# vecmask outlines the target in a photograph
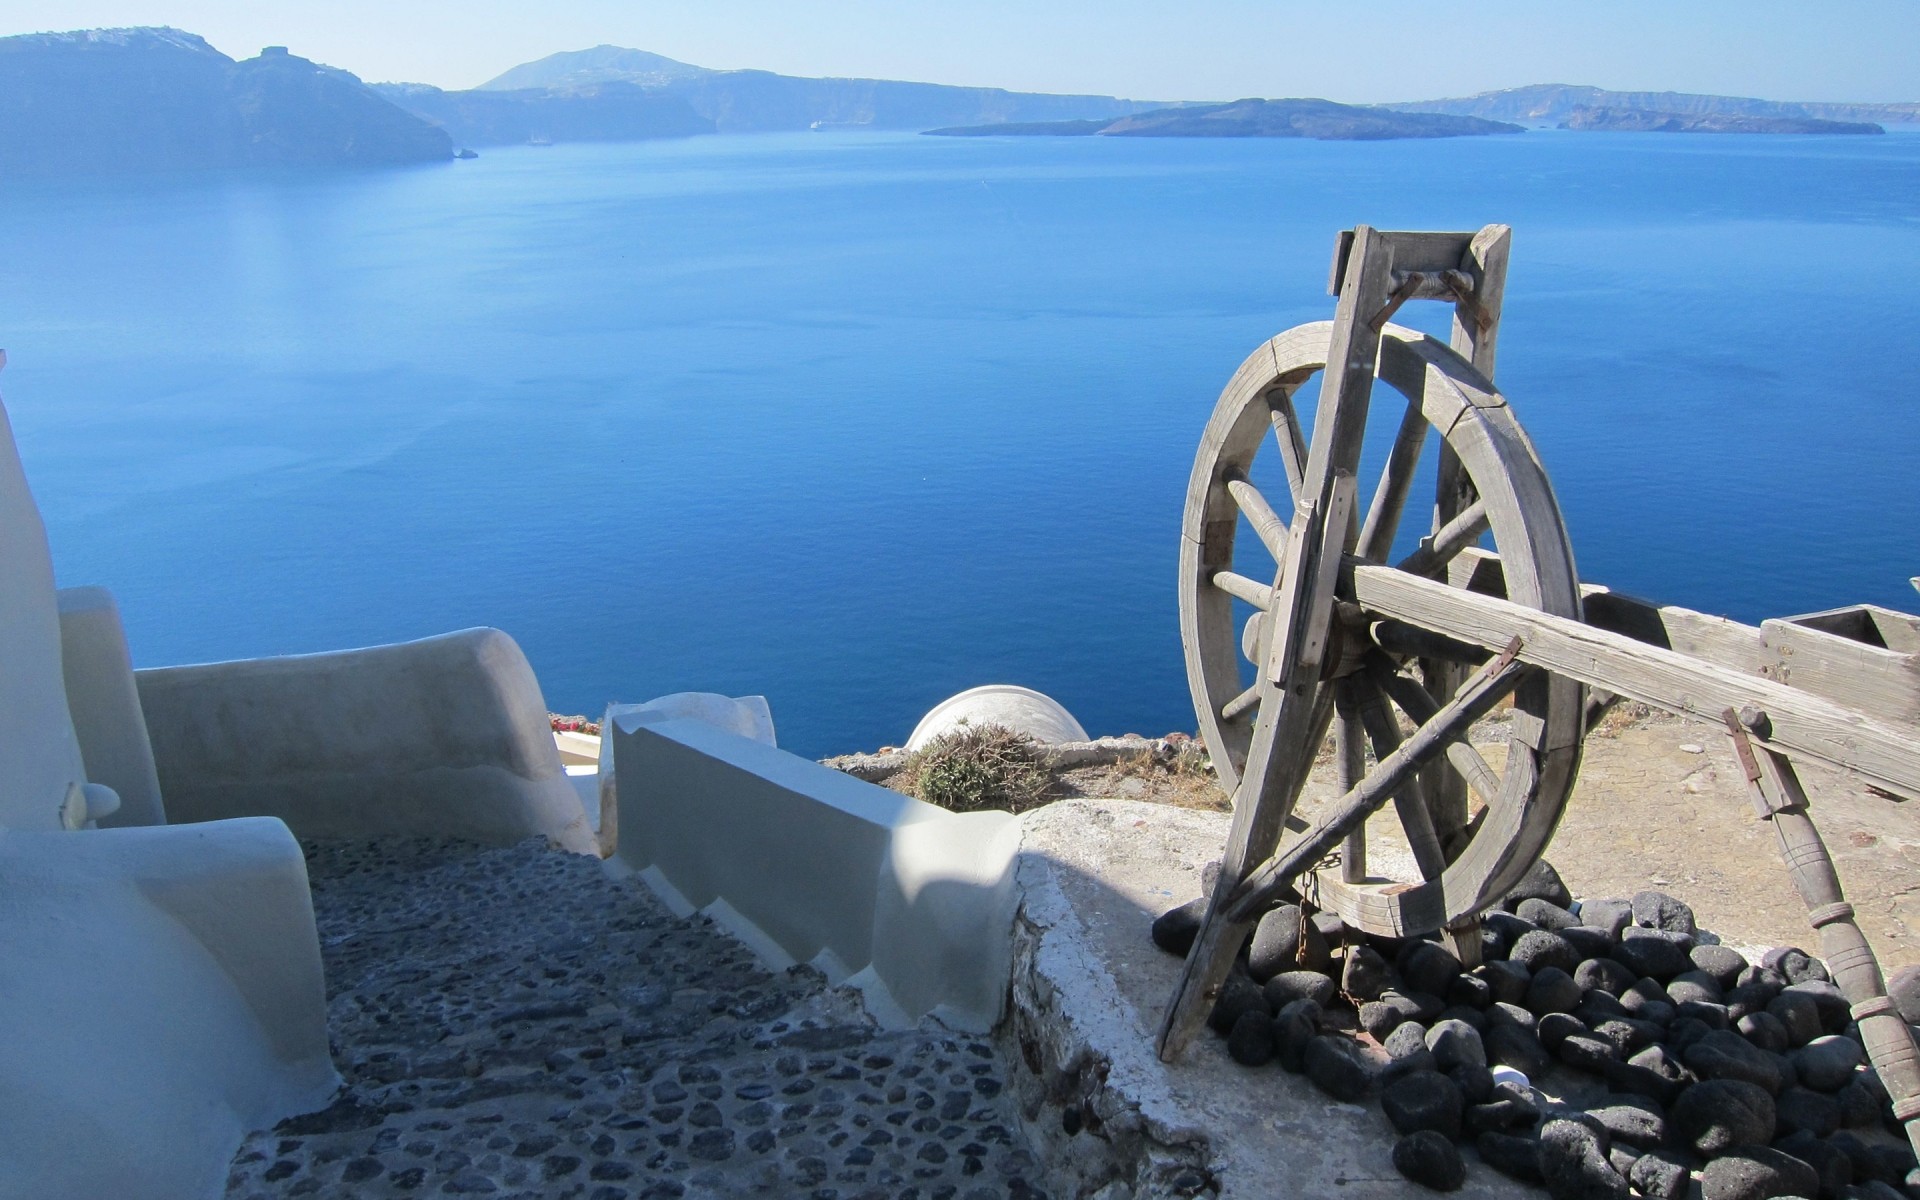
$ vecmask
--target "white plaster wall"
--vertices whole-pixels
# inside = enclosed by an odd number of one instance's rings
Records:
[[[323,1106],[339,1084],[327,1052],[324,985],[303,856],[283,824],[268,818],[193,826],[74,832],[0,832],[0,1141],[0,1197],[166,1200],[222,1196],[228,1163],[246,1132]]]
[[[539,835],[576,852],[595,852],[594,835],[579,797],[564,775],[537,680],[516,642],[498,629],[473,629],[407,643],[340,652],[137,671],[135,675],[169,817],[177,823],[258,814],[279,816],[301,837],[447,836],[503,844]]]
[[[44,527],[27,484],[4,408],[0,406],[0,827],[33,830],[62,829],[60,810],[71,784],[86,780],[79,744],[68,712],[62,682],[61,643],[52,565]]]
[[[119,811],[99,821],[102,828],[166,824],[166,815],[120,615],[111,594],[101,587],[64,588],[57,594],[65,690],[88,781],[112,787],[121,801]]]
[[[686,908],[706,911],[770,958],[809,963],[866,988],[877,1015],[907,1022],[932,1012],[956,1027],[987,1030],[999,1017],[1004,1001],[1014,906],[1012,867],[1019,836],[1016,819],[1005,813],[953,814],[697,720],[640,722],[612,714],[601,735],[612,749],[619,832],[616,858]]]

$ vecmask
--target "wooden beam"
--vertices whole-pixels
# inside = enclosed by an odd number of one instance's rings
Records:
[[[1395,618],[1453,638],[1494,649],[1519,636],[1526,643],[1521,657],[1553,672],[1675,714],[1718,724],[1725,709],[1754,708],[1767,714],[1772,726],[1766,747],[1791,755],[1803,755],[1861,775],[1871,782],[1905,796],[1920,797],[1920,743],[1913,730],[1854,712],[1831,700],[1739,669],[1502,600],[1458,589],[1389,568],[1348,559],[1353,598],[1370,614]]]

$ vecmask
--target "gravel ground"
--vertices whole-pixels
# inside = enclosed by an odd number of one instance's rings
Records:
[[[805,966],[771,974],[744,947],[703,919],[677,919],[636,882],[610,880],[594,860],[528,843],[504,850],[443,841],[308,844],[307,855],[327,975],[333,1055],[347,1085],[331,1107],[248,1138],[233,1162],[228,1197],[479,1195],[602,1199],[757,1195],[934,1200],[1039,1197],[1040,1173],[1005,1091],[1006,1068],[987,1041],[932,1026],[898,1033],[876,1029],[853,997]]]

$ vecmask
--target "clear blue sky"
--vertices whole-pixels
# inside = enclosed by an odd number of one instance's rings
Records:
[[[1920,99],[1920,0],[1561,0],[1372,0],[1364,4],[1278,0],[838,0],[806,4],[780,0],[241,0],[0,0],[0,34],[118,25],[169,24],[201,34],[236,58],[273,43],[374,80],[409,80],[463,88],[547,53],[609,43],[642,48],[708,67],[759,67],[799,75],[857,75],[1167,100],[1312,95],[1357,102],[1428,98],[1538,82],[1589,83],[1621,89],[1671,89],[1791,99],[1885,101]]]

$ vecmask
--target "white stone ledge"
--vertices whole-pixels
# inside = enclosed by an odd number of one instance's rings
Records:
[[[444,836],[505,845],[535,835],[577,852],[598,852],[579,794],[564,774],[539,686],[520,648],[500,630],[481,628],[400,644],[337,652],[136,671],[135,678],[169,819],[181,823],[260,814],[280,817],[301,837]]]
[[[727,733],[698,720],[641,721],[612,714],[602,734],[612,747],[619,834],[616,857],[680,909],[703,911],[755,947],[773,966],[812,962],[836,981],[862,987],[876,1016],[897,1024],[931,1014],[958,1028],[985,1030],[997,1022],[1005,1000],[1015,896],[1012,866],[1019,839],[1019,825],[1009,813],[949,813],[753,740]]]

